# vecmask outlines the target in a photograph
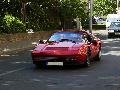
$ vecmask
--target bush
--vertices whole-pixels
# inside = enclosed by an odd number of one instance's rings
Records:
[[[2,18],[3,23],[2,21],[2,26],[1,33],[9,33],[7,34],[12,33],[17,33],[26,32],[25,25],[21,22],[23,21],[21,21],[17,18],[11,15],[7,14]]]
[[[106,25],[97,25],[95,24],[92,26],[94,30],[101,30],[106,29]]]
[[[93,30],[101,30],[106,29],[106,25],[101,25],[93,24],[92,26]],[[86,29],[89,29],[89,25],[87,23],[87,25],[82,28]]]

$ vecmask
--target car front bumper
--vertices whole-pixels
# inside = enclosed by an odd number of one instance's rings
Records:
[[[33,64],[40,63],[38,64],[51,65],[55,65],[59,66],[68,65],[74,65],[83,64],[85,62],[86,58],[85,54],[84,56],[33,56],[33,58],[32,56]]]
[[[120,30],[108,30],[108,35],[120,35]]]

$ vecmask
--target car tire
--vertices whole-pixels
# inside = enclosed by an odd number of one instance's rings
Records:
[[[99,50],[99,51],[95,58],[95,61],[100,61],[101,59],[101,50]]]
[[[36,68],[43,68],[47,66],[43,63],[35,63]]]
[[[109,36],[108,34],[108,38],[111,38],[110,34]]]
[[[113,33],[111,34],[112,33],[108,33],[108,38],[110,38],[114,37],[114,34]]]
[[[39,68],[41,66],[37,63],[35,63],[36,68]]]

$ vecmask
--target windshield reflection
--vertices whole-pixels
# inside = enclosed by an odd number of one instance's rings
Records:
[[[65,32],[63,33],[56,33],[52,35],[48,41],[56,41],[57,42],[68,41],[81,42],[82,42],[82,34],[78,33]]]

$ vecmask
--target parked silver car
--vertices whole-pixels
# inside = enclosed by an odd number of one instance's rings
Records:
[[[107,28],[108,32],[108,37],[116,36],[119,35],[120,37],[120,21],[115,21],[117,22],[111,22],[110,26]]]

